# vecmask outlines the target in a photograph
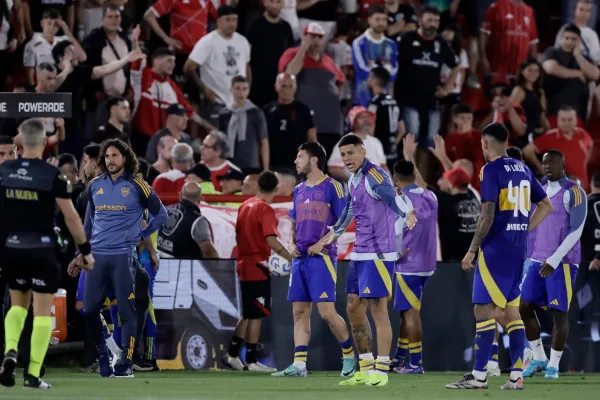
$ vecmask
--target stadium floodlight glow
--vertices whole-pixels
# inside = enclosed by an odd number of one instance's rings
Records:
[[[12,93],[2,92],[0,95],[0,118],[30,118],[37,117],[44,118],[48,117],[57,118],[71,118],[72,114],[72,93]]]

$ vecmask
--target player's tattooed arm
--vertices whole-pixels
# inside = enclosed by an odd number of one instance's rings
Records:
[[[481,243],[488,233],[491,227],[494,220],[495,214],[495,203],[490,201],[482,202],[482,207],[481,211],[480,216],[477,223],[476,231],[472,240],[469,250],[470,253],[476,253],[479,248]]]

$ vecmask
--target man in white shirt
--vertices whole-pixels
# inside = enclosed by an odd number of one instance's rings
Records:
[[[366,152],[366,156],[372,163],[380,166],[387,171],[387,163],[385,154],[380,140],[373,136],[375,125],[375,114],[360,106],[356,106],[351,109],[348,115],[353,134],[361,138]],[[348,181],[349,173],[341,158],[338,142],[334,148],[327,164],[329,175],[341,181]]]
[[[249,64],[250,58],[250,46],[245,37],[237,33],[238,16],[232,6],[222,6],[218,8],[217,29],[202,37],[196,44],[184,66],[184,72],[189,74],[204,95],[205,102],[208,106],[203,109],[209,109],[208,118],[216,124],[219,110],[226,106],[231,105],[233,101],[231,93],[231,81],[234,76],[243,76],[251,83],[251,72]]]

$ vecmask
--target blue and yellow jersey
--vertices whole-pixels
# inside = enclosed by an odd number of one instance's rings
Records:
[[[491,228],[481,244],[481,248],[487,250],[486,247],[493,251],[506,250],[513,252],[525,251],[527,240],[529,222],[532,212],[532,204],[536,204],[546,198],[545,192],[529,168],[519,161],[508,157],[501,157],[487,163],[481,170],[480,174],[481,186],[481,202],[495,202],[495,217]]]

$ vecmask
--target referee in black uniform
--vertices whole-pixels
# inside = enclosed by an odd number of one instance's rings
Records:
[[[43,161],[45,130],[40,119],[28,119],[20,125],[19,132],[23,141],[23,158],[5,162],[0,168],[0,219],[3,223],[0,229],[0,260],[10,289],[11,305],[5,319],[6,352],[0,373],[0,383],[4,386],[14,386],[17,361],[17,348],[33,293],[33,327],[31,338],[30,361],[23,386],[47,389],[52,387],[40,379],[40,370],[46,354],[52,330],[51,309],[55,293],[60,281],[60,269],[58,259],[58,246],[54,226],[55,209],[57,205],[64,216],[66,224],[84,257],[84,268],[91,269],[94,261],[81,222],[70,198],[72,190],[71,184],[59,169]]]

